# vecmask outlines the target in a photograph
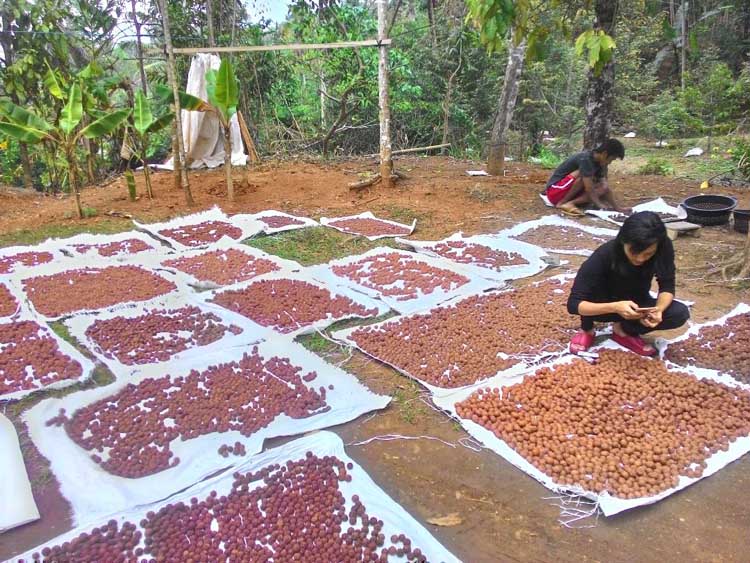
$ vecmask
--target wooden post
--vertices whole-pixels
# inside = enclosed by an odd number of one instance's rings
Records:
[[[209,46],[213,47],[216,46],[214,30],[214,23],[213,4],[212,0],[206,0],[205,7],[206,11],[207,25],[207,29]]]
[[[380,153],[380,173],[382,186],[387,187],[393,187],[393,165],[391,151],[390,118],[388,87],[388,47],[381,43],[379,49],[378,83],[379,87]],[[386,39],[386,0],[376,0],[378,20],[378,41],[381,42]]]
[[[181,186],[184,191],[187,205],[191,207],[194,203],[189,184],[187,172],[184,143],[181,121],[181,106],[179,96],[179,89],[176,77],[173,47],[172,45],[168,13],[166,0],[158,0],[158,5],[161,13],[167,54],[167,75],[173,91],[173,100],[175,116],[175,126],[177,153],[173,157],[175,164],[179,161],[180,178]]]
[[[685,87],[686,59],[687,42],[688,38],[687,33],[687,12],[689,7],[689,3],[683,0],[681,7],[681,81],[681,90],[684,91]]]

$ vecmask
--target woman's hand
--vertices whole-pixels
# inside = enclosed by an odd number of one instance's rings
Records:
[[[614,312],[622,317],[627,320],[631,320],[640,319],[643,317],[643,313],[638,311],[639,305],[632,301],[620,301],[614,303]]]
[[[647,314],[640,322],[645,326],[649,328],[654,328],[659,325],[662,321],[662,311],[658,309],[654,309]]]

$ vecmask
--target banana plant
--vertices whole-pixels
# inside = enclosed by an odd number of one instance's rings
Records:
[[[229,201],[234,201],[234,192],[231,171],[231,154],[232,154],[230,121],[237,112],[237,107],[239,99],[239,82],[234,72],[233,66],[228,58],[223,58],[218,71],[213,69],[207,71],[206,76],[208,100],[210,104],[214,109],[222,128],[224,143],[224,164],[228,196]]]
[[[56,125],[51,124],[41,117],[7,100],[1,101],[0,120],[0,133],[17,140],[31,144],[45,143],[63,152],[66,158],[70,188],[73,194],[78,218],[84,217],[80,199],[80,187],[75,152],[76,145],[83,139],[95,139],[112,133],[130,115],[130,109],[123,109],[107,113],[84,127],[78,127],[83,117],[83,93],[79,83],[75,82],[70,85],[65,102]]]
[[[157,132],[171,123],[174,118],[174,112],[169,112],[160,117],[154,118],[150,102],[142,90],[138,90],[135,95],[133,121],[134,128],[139,138],[138,146],[139,156],[143,162],[144,176],[148,198],[153,199],[153,193],[148,164],[145,162],[148,146],[148,134]]]

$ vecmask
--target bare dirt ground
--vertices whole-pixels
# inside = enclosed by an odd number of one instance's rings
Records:
[[[466,562],[522,561],[747,561],[746,537],[750,524],[749,455],[661,503],[609,518],[581,522],[579,529],[568,529],[558,523],[559,511],[549,499],[552,493],[490,451],[471,451],[457,442],[468,435],[453,421],[430,407],[418,386],[390,369],[357,353],[342,366],[355,374],[373,390],[395,396],[389,409],[332,429],[348,444],[381,435],[428,436],[444,440],[378,441],[346,449],[392,497],[429,528],[446,547]],[[232,205],[227,202],[221,171],[191,173],[191,184],[197,205],[187,208],[169,173],[154,174],[155,200],[128,201],[124,180],[84,191],[84,205],[97,209],[98,217],[85,220],[91,228],[111,219],[107,213],[125,214],[142,221],[154,221],[219,205],[228,213],[276,209],[314,217],[344,215],[368,210],[396,220],[419,219],[415,239],[437,239],[461,230],[467,233],[490,232],[549,213],[537,195],[550,172],[527,165],[512,163],[505,178],[468,177],[464,171],[477,168],[477,164],[441,157],[400,159],[396,166],[410,177],[392,190],[375,187],[359,195],[350,193],[346,184],[358,179],[358,173],[375,170],[374,162],[364,160],[324,165],[299,161],[265,164],[255,170],[237,171],[239,197]],[[750,289],[733,289],[706,283],[698,266],[714,264],[742,247],[745,238],[726,227],[703,228],[700,237],[680,237],[676,242],[679,296],[695,301],[693,319],[699,322],[726,313],[738,302],[750,300]],[[0,559],[9,558],[70,528],[67,507],[44,460],[22,435],[23,448],[42,518],[39,522],[0,535]],[[72,201],[46,197],[22,197],[0,193],[1,234],[79,224],[65,216],[72,210]],[[659,177],[620,175],[614,169],[610,183],[628,206],[660,195],[673,204],[698,192],[697,183]],[[720,190],[738,197],[742,208],[750,208],[750,191]],[[450,515],[449,526],[429,525],[426,520]],[[575,268],[581,259],[571,259],[566,267]],[[332,359],[340,359],[341,351],[331,350]]]

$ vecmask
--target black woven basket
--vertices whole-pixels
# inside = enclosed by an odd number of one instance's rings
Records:
[[[734,197],[719,195],[699,195],[686,198],[681,204],[687,213],[686,221],[706,226],[719,225],[728,223],[732,211],[737,205],[737,201]]]
[[[740,233],[748,234],[748,224],[750,220],[750,209],[743,210],[739,210],[735,209],[733,213],[734,225],[734,230]]]

